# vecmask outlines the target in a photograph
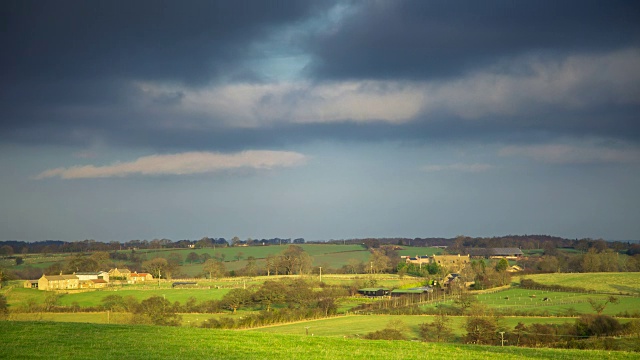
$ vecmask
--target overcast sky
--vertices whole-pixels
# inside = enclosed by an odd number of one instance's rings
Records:
[[[63,240],[198,239],[204,236],[254,238],[287,237],[319,240],[361,237],[437,237],[547,234],[571,238],[640,239],[640,9],[636,1],[209,1],[43,1],[17,0],[0,2],[0,240]]]

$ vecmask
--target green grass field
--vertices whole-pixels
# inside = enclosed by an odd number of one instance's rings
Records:
[[[189,253],[194,252],[199,255],[206,253],[213,257],[215,256],[220,257],[224,254],[225,266],[227,271],[238,270],[246,266],[248,257],[252,256],[257,259],[256,264],[263,269],[265,265],[264,259],[269,255],[277,255],[284,251],[288,245],[271,245],[269,246],[236,247],[197,249],[145,250],[144,253],[148,259],[155,257],[161,257],[168,258],[171,253],[179,253],[185,260]],[[334,268],[340,268],[347,263],[351,258],[366,263],[370,257],[370,252],[360,245],[313,244],[302,244],[301,246],[309,255],[313,257],[313,265]],[[188,276],[196,276],[202,273],[203,263],[189,263],[185,261],[181,267],[181,271]]]
[[[508,359],[512,360],[523,359],[638,359],[638,354],[625,352],[517,348],[445,344],[434,344],[404,341],[372,341],[315,336],[268,334],[257,332],[245,332],[203,329],[185,327],[173,328],[146,326],[55,323],[39,322],[12,322],[0,321],[0,332],[3,342],[0,348],[0,358],[7,359],[138,359],[178,359],[193,358],[216,359],[340,359],[344,358],[373,360],[378,359]]]
[[[413,315],[349,315],[332,318],[316,320],[291,324],[276,325],[248,330],[252,331],[281,334],[300,335],[305,333],[305,328],[309,326],[309,332],[316,336],[345,337],[357,338],[371,332],[384,329],[393,320],[400,320],[406,325],[407,335],[413,339],[419,339],[419,324],[433,321],[433,316]],[[567,318],[557,317],[551,318],[529,317],[506,317],[501,320],[503,325],[510,329],[514,327],[520,322],[527,324],[535,323],[558,324],[568,322],[574,323],[576,318]],[[466,332],[463,328],[465,324],[466,318],[461,316],[450,316],[452,328],[456,336],[461,336]]]
[[[579,313],[595,313],[587,299],[593,299],[599,301],[605,301],[608,295],[565,292],[559,292],[535,290],[512,288],[512,289],[490,294],[476,295],[479,302],[486,305],[491,308],[519,310],[544,314],[545,312],[551,315],[561,315],[566,313],[568,309],[572,308]],[[614,315],[626,311],[632,312],[637,309],[640,309],[640,297],[622,296],[618,296],[618,303],[614,304],[612,303],[607,305],[603,313],[609,315]],[[542,301],[546,297],[550,301]]]
[[[531,279],[539,283],[547,285],[558,285],[570,287],[577,287],[602,292],[630,294],[640,295],[640,272],[624,272],[622,273],[565,273],[543,274],[528,275],[523,278]]]

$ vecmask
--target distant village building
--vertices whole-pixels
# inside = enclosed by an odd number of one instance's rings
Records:
[[[98,272],[78,272],[74,273],[79,279],[80,281],[97,280],[105,280],[105,282],[109,283],[109,273],[104,271],[100,271]]]
[[[128,283],[133,284],[139,283],[143,283],[147,281],[153,280],[153,276],[151,274],[147,273],[139,273],[135,272],[130,274],[128,279]]]
[[[80,288],[80,283],[79,278],[75,275],[64,275],[44,275],[38,280],[38,284],[37,288],[40,290],[71,290]]]
[[[462,255],[459,254],[455,255],[437,255],[427,256],[405,257],[405,261],[408,263],[423,265],[434,264],[434,263],[441,267],[448,269],[452,271],[459,271],[461,270],[470,263],[470,259],[469,255]]]
[[[38,280],[26,280],[24,283],[24,288],[38,288]]]
[[[388,296],[390,293],[390,289],[386,288],[364,288],[358,290],[358,293],[365,296],[374,297]]]
[[[131,273],[130,269],[125,269],[127,268],[122,269],[114,268],[116,269],[112,269],[108,272],[109,276],[115,280],[117,279],[120,280],[128,280],[129,277]]]

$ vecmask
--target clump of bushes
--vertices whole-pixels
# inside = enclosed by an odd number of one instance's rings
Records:
[[[536,289],[547,290],[551,291],[574,292],[591,292],[588,290],[583,288],[577,287],[571,287],[559,285],[548,285],[539,283],[531,279],[521,279],[520,284],[520,288]]]

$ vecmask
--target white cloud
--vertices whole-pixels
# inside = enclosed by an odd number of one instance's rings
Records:
[[[267,84],[231,84],[203,89],[177,89],[149,83],[139,83],[138,86],[152,99],[161,93],[178,91],[185,94],[181,102],[182,110],[200,115],[205,118],[220,119],[228,126],[239,127],[258,127],[280,122],[299,123],[319,123],[349,121],[360,122],[379,121],[393,123],[400,123],[412,120],[421,110],[424,99],[423,87],[399,82],[385,82],[375,81],[328,83],[316,84],[304,81]]]
[[[579,144],[550,144],[515,146],[509,146],[505,147],[499,151],[499,155],[504,156],[513,156],[530,158],[539,162],[553,164],[604,164],[609,163],[628,164],[640,162],[640,148],[625,145],[613,147],[604,143],[593,141],[588,142]]]
[[[483,172],[494,168],[494,166],[489,164],[480,163],[468,164],[458,163],[453,164],[443,165],[427,165],[422,167],[421,169],[428,172],[452,171],[461,172],[472,172],[474,173],[479,172]]]
[[[246,168],[253,169],[268,169],[297,166],[305,163],[307,158],[302,154],[294,152],[276,151],[245,151],[240,153],[226,154],[207,152],[192,152],[164,155],[154,155],[141,157],[131,162],[116,163],[104,166],[87,165],[45,170],[34,178],[39,179],[58,177],[65,179],[121,177],[136,175],[150,176],[167,175],[182,175],[208,173],[225,170]]]
[[[440,112],[450,113],[468,119],[474,119],[494,115],[518,115],[535,113],[551,105],[572,109],[586,108],[602,104],[640,104],[640,50],[632,49],[601,55],[589,55],[573,56],[557,60],[526,57],[517,59],[500,67],[490,68],[460,79],[427,85],[425,96],[424,110],[426,114]]]
[[[269,126],[275,123],[383,122],[398,124],[412,121],[419,117],[426,119],[451,115],[471,120],[497,115],[504,116],[533,115],[552,106],[570,109],[582,109],[604,104],[640,104],[640,49],[634,48],[605,54],[568,56],[560,59],[530,56],[517,58],[460,78],[437,81],[361,81],[327,82],[294,81],[263,84],[226,84],[197,89],[165,84],[142,82],[136,84],[148,97],[148,105],[154,105],[158,98],[165,98],[169,94],[181,94],[174,108],[176,120],[168,120],[163,126],[188,127],[207,127],[207,121],[216,122],[233,127],[254,127]],[[181,112],[198,115],[198,124],[182,120]]]

